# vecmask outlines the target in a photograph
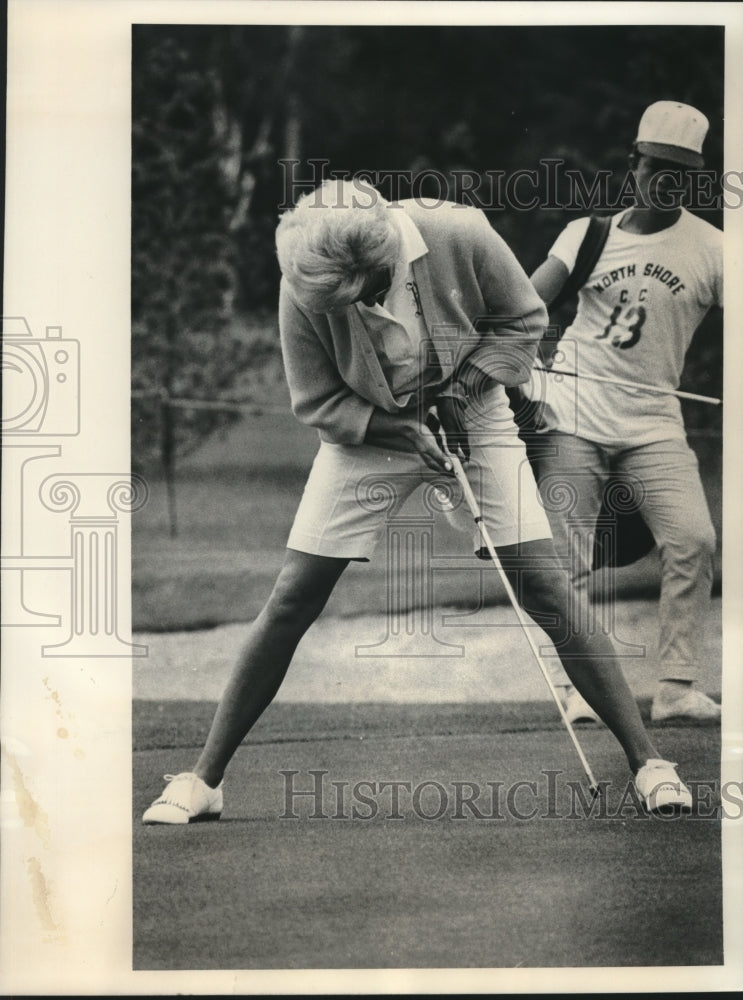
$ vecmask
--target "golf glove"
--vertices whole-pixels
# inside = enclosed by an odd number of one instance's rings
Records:
[[[436,412],[440,425],[444,432],[449,450],[455,455],[459,450],[465,461],[470,459],[470,447],[465,417],[468,399],[467,391],[462,383],[455,380],[448,385],[436,398]]]

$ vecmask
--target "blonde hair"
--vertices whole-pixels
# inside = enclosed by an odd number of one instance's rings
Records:
[[[281,216],[276,235],[276,245],[281,271],[300,304],[314,312],[325,312],[344,307],[359,299],[371,273],[385,267],[393,268],[400,250],[401,236],[385,200],[371,185],[359,179],[347,180],[327,180],[312,193],[301,197],[295,208]]]

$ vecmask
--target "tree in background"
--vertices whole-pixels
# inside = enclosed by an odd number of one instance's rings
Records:
[[[251,191],[251,173],[243,169],[242,134],[224,101],[224,87],[218,70],[182,44],[175,33],[145,38],[135,47],[136,59],[133,79],[132,188],[132,355],[133,361],[132,450],[134,467],[144,471],[157,462],[169,486],[171,534],[176,532],[174,477],[176,457],[196,448],[206,437],[240,417],[235,409],[176,405],[172,400],[218,400],[237,390],[245,391],[244,376],[261,371],[267,358],[276,352],[272,337],[258,334],[248,338],[234,320],[240,263],[237,232],[246,227]]]
[[[278,371],[275,317],[279,277],[272,240],[286,185],[280,160],[299,159],[299,176],[312,177],[311,159],[325,160],[327,172],[431,170],[450,177],[455,168],[474,172],[536,170],[544,158],[554,158],[589,179],[597,170],[612,169],[615,192],[625,171],[628,149],[644,106],[657,99],[677,99],[697,105],[710,117],[712,128],[705,149],[709,167],[722,169],[724,35],[714,26],[459,27],[135,25],[133,37],[132,319],[134,390],[149,393],[133,400],[133,456],[140,468],[158,457],[172,476],[173,460],[237,417],[234,411],[172,409],[159,402],[165,395],[217,399],[231,393],[254,399],[261,377],[269,384]],[[506,204],[487,209],[488,217],[529,272],[541,260],[559,231],[574,214],[558,205],[528,211]],[[718,396],[721,367],[720,323],[709,319],[688,354],[684,386]],[[719,410],[697,407],[689,415],[689,426],[719,426]],[[400,195],[440,193],[436,186]],[[705,216],[721,226],[719,209]]]

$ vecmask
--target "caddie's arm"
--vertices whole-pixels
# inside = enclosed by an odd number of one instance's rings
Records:
[[[570,273],[566,265],[557,257],[550,255],[536,270],[531,276],[531,283],[543,302],[548,306],[554,301],[562,290],[568,278]]]
[[[548,307],[554,302],[562,290],[570,275],[569,269],[559,258],[553,255],[549,255],[531,276],[531,281],[537,293]],[[555,344],[554,340],[544,340],[540,347],[540,360],[543,366],[551,368],[554,362]]]

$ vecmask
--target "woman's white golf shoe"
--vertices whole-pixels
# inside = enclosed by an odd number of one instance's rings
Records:
[[[168,783],[160,797],[143,813],[142,822],[146,824],[181,824],[219,819],[223,806],[222,783],[214,790],[194,773],[185,772],[177,775],[164,775],[165,779]]]
[[[690,812],[692,808],[692,797],[689,790],[676,773],[676,764],[660,759],[649,759],[635,776],[635,785],[647,809],[651,812],[668,814],[682,812]]]

